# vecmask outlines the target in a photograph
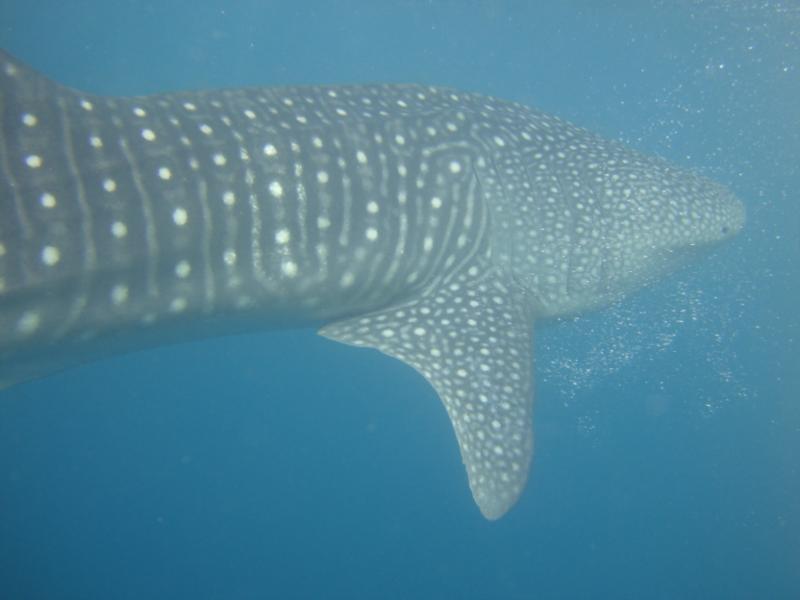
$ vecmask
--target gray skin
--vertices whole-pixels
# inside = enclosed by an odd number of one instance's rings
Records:
[[[739,231],[746,220],[742,203],[722,186],[527,107],[477,95],[414,85],[271,88],[183,93],[131,98],[100,97],[61,87],[0,52],[0,380],[5,386],[110,354],[195,337],[274,327],[322,325],[321,334],[344,343],[375,348],[416,368],[438,392],[454,427],[474,499],[487,519],[499,518],[515,503],[524,487],[532,454],[533,321],[605,306]]]

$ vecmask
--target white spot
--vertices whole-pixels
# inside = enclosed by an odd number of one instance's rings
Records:
[[[185,278],[189,276],[191,272],[191,266],[189,262],[185,260],[182,260],[176,264],[175,269],[175,273],[177,277],[181,278]]]
[[[0,257],[5,256],[6,252],[6,248],[4,244],[2,243],[0,243]]]
[[[127,227],[125,223],[120,221],[114,221],[111,226],[111,232],[114,237],[119,239],[124,238],[127,234]]]
[[[290,260],[286,260],[282,262],[281,269],[284,274],[288,277],[295,277],[298,271],[298,267],[296,263]]]
[[[30,113],[23,113],[22,118],[22,123],[29,127],[33,127],[37,125],[38,121],[37,117]]]
[[[191,112],[196,110],[196,105],[190,102],[186,102],[182,105],[186,110]]]
[[[206,135],[210,135],[213,133],[213,129],[208,125],[204,123],[199,126],[200,131],[204,134]]]
[[[495,144],[500,147],[504,147],[505,146],[505,142],[502,137],[496,136],[495,135],[494,140]]]
[[[20,318],[17,323],[17,328],[18,332],[28,335],[34,333],[39,326],[41,321],[40,317],[36,312],[30,311],[26,311]]]
[[[272,195],[276,198],[281,198],[283,195],[283,187],[279,181],[272,181],[269,185],[269,190]]]
[[[405,143],[405,139],[401,134],[400,136],[399,134],[395,136],[395,140],[398,145],[404,145]]]
[[[275,241],[279,244],[287,244],[290,240],[290,233],[288,229],[283,228],[277,231],[275,235]]]
[[[141,137],[147,141],[154,141],[156,138],[156,134],[150,129],[146,128],[141,131]]]
[[[423,248],[425,252],[429,252],[432,250],[433,246],[433,240],[430,236],[426,236],[424,239]]]
[[[415,335],[419,336],[423,336],[426,334],[426,330],[422,327],[416,327],[413,331]]]
[[[434,196],[431,200],[431,204],[432,208],[437,209],[441,208],[442,204],[442,202],[441,198]]]
[[[113,287],[110,294],[111,300],[114,305],[119,305],[124,303],[127,301],[129,293],[128,287],[122,284],[118,284]]]
[[[42,158],[38,155],[28,155],[25,160],[26,164],[31,168],[40,168],[43,163]]]
[[[223,252],[223,259],[227,266],[234,266],[236,262],[237,258],[236,251],[229,249]]]
[[[44,247],[41,253],[41,259],[44,264],[48,266],[53,266],[57,264],[60,259],[60,251],[56,247],[48,245]]]
[[[374,214],[378,213],[379,209],[379,205],[374,201],[370,201],[367,205],[367,210],[370,214]]]
[[[166,167],[160,167],[158,170],[158,175],[161,179],[166,181],[167,180],[171,179],[172,174],[171,173],[170,169]]]
[[[9,76],[16,76],[17,72],[16,68],[13,64],[9,63],[5,63],[4,67],[5,73]]]
[[[265,144],[263,148],[263,152],[266,156],[273,157],[277,155],[278,154],[277,149],[273,144],[269,143]]]
[[[373,227],[370,227],[366,229],[366,236],[368,240],[373,241],[377,240],[379,234],[377,229]]]
[[[327,229],[331,224],[330,219],[324,216],[321,216],[317,218],[317,225],[319,229]]]
[[[451,173],[456,174],[461,172],[462,168],[461,164],[457,161],[451,161],[449,164],[449,169]]]
[[[40,196],[40,204],[45,208],[54,208],[57,204],[55,196],[52,193],[46,192]]]
[[[319,171],[317,174],[317,179],[319,183],[324,184],[328,182],[329,180],[329,176],[327,172],[325,171]]]
[[[135,107],[133,110],[134,114],[138,117],[145,117],[146,115],[146,111],[140,107]]]
[[[174,209],[172,216],[174,223],[179,226],[182,226],[186,224],[188,220],[188,215],[187,211],[183,208],[178,208]]]
[[[381,335],[386,338],[390,338],[394,337],[395,333],[393,329],[388,328],[381,331]]]
[[[225,165],[227,161],[225,156],[224,155],[220,153],[216,153],[213,157],[213,162],[218,166],[223,166]]]
[[[249,109],[246,109],[244,112],[245,116],[251,120],[256,118],[256,113]]]
[[[93,104],[89,101],[81,98],[80,105],[84,110],[88,111],[92,111],[94,107],[93,108]]]
[[[178,297],[173,299],[171,303],[169,308],[171,312],[179,313],[185,310],[188,304],[186,299],[182,297]]]
[[[116,191],[117,187],[116,181],[110,178],[108,178],[103,181],[103,186],[104,190],[108,192],[112,192]]]
[[[349,287],[354,284],[355,278],[354,274],[348,271],[343,274],[340,280],[340,287],[345,288]]]
[[[312,139],[312,143],[315,148],[321,148],[323,147],[323,143],[321,138],[315,135]]]
[[[236,200],[235,195],[232,191],[225,191],[223,194],[223,200],[224,204],[228,206],[232,206],[234,205]]]
[[[367,160],[367,156],[364,152],[359,150],[356,154],[356,158],[358,162],[362,164],[366,164]]]
[[[100,137],[96,136],[90,136],[89,139],[89,143],[92,147],[97,148],[101,148],[103,145],[102,139]]]

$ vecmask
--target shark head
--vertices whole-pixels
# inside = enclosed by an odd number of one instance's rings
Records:
[[[661,158],[645,156],[619,143],[603,139],[575,126],[535,113],[536,122],[547,132],[540,137],[529,135],[530,141],[513,152],[503,152],[497,159],[499,176],[493,183],[493,198],[497,198],[498,259],[532,299],[532,310],[537,318],[570,314],[606,305],[699,257],[742,230],[746,217],[743,203],[727,187],[694,172],[676,167]]]

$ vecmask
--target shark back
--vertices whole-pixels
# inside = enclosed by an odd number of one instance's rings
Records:
[[[361,313],[400,300],[443,281],[488,248],[488,208],[480,198],[474,165],[480,158],[463,123],[451,124],[454,100],[442,90],[412,86],[286,88],[187,93],[137,98],[102,98],[61,87],[5,56],[2,75],[3,127],[0,162],[4,177],[0,189],[3,312],[9,324],[0,330],[0,348],[58,340],[114,328],[240,311],[271,324],[278,320],[299,323]],[[436,141],[423,147],[423,135]]]

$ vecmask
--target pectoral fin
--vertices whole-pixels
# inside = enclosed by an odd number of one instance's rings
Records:
[[[473,496],[484,516],[492,520],[500,517],[516,502],[525,486],[532,452],[532,323],[524,308],[524,303],[500,282],[483,281],[467,286],[452,285],[400,306],[331,324],[319,331],[322,335],[344,343],[375,348],[412,366],[432,384],[444,404],[456,434]]]

